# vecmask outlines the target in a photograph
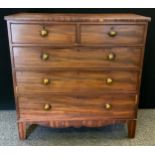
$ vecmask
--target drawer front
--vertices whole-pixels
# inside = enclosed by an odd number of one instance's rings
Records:
[[[43,96],[37,97],[18,97],[19,106],[20,112],[20,118],[27,119],[31,119],[35,120],[38,119],[40,120],[49,118],[50,120],[59,119],[63,120],[68,119],[74,119],[72,120],[80,119],[84,118],[84,119],[97,117],[102,116],[110,118],[131,118],[135,116],[135,110],[136,106],[135,101],[135,96],[133,95],[118,95],[113,94],[112,96],[110,95],[94,96],[90,97],[84,96],[56,96],[56,95],[48,97]]]
[[[15,43],[25,43],[30,44],[37,43],[41,44],[48,43],[53,43],[58,44],[65,43],[74,43],[75,41],[75,25],[48,25],[43,27],[42,25],[32,24],[13,24],[11,25],[12,37],[12,42]]]
[[[26,93],[45,93],[49,92],[52,93],[57,93],[61,92],[65,93],[80,92],[100,92],[105,91],[103,92],[114,91],[136,91],[137,89],[137,80],[138,82],[137,76],[138,76],[136,72],[122,71],[102,71],[104,72],[98,71],[54,71],[49,73],[45,72],[22,72],[18,71],[16,74],[17,88],[17,93],[23,94]]]
[[[82,25],[81,28],[81,42],[84,44],[142,44],[144,41],[144,39],[145,25]]]
[[[13,50],[14,54],[15,66],[17,68],[46,68],[44,69],[57,68],[87,68],[94,67],[103,68],[114,67],[112,68],[125,67],[139,67],[140,62],[141,48],[134,48],[118,47],[99,49],[82,48],[64,49],[60,49],[40,48],[36,48],[28,47],[24,48],[16,47]]]

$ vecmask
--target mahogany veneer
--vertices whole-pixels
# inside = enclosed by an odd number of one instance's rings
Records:
[[[106,125],[118,123],[126,123],[128,127],[128,137],[133,138],[135,134],[137,115],[137,109],[139,100],[140,86],[145,45],[148,23],[151,18],[133,14],[57,14],[21,13],[13,15],[6,16],[8,27],[13,79],[17,113],[17,117],[20,139],[25,139],[27,135],[26,130],[27,126],[33,124],[44,125],[57,128],[86,126],[87,127],[100,127]]]

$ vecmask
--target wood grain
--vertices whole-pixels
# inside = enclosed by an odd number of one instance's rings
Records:
[[[15,64],[15,68],[22,68],[26,67],[27,69],[30,68],[50,69],[53,68],[88,68],[92,67],[105,68],[130,68],[128,67],[133,68],[137,67],[138,69],[140,62],[140,56],[142,49],[133,47],[129,48],[125,47],[117,47],[97,48],[99,49],[93,48],[75,48],[63,49],[51,48],[23,47],[15,47],[13,49]],[[49,56],[48,60],[44,61],[40,58],[44,53],[49,55],[47,56]],[[113,54],[115,55],[115,59],[111,61],[107,59],[109,54]]]
[[[123,71],[117,72],[119,71],[103,71],[105,72],[96,71],[90,72],[92,71],[74,71],[70,72],[64,71],[57,71],[55,72],[43,72],[45,73],[39,72],[16,72],[17,86],[17,93],[23,94],[24,92],[27,93],[36,93],[43,92],[41,93],[54,92],[64,92],[68,93],[77,92],[82,92],[103,91],[113,91],[111,90],[120,91],[136,91],[136,84],[138,80],[137,78],[138,74],[135,72]],[[49,79],[50,83],[47,85],[43,85],[43,79],[45,78]],[[107,78],[112,78],[113,82],[112,84],[107,84],[106,82]]]
[[[15,99],[16,103],[18,128],[20,140],[24,140],[28,136],[26,130],[28,125],[35,124],[53,127],[79,127],[83,126],[90,127],[100,127],[106,125],[118,123],[127,123],[128,127],[128,138],[135,138],[136,122],[138,106],[140,90],[140,85],[144,53],[147,31],[148,22],[151,18],[133,14],[58,14],[26,13],[22,13],[4,17],[7,21],[12,69]],[[40,31],[44,29],[48,30],[48,35],[44,37],[40,36]],[[112,62],[107,59],[109,54],[114,54],[115,58]],[[41,58],[44,53],[50,57],[44,62]],[[109,86],[106,82],[106,78],[110,78],[114,81]],[[109,36],[109,31],[115,31],[117,35],[113,37]],[[48,85],[43,84],[43,78],[50,80]],[[45,112],[45,104],[50,105],[52,108]],[[105,108],[107,104],[111,106],[110,110]]]
[[[40,25],[32,24],[11,24],[11,29],[13,33],[12,34],[12,42],[15,43],[24,43],[22,44],[29,43],[31,44],[34,43],[42,44],[47,43],[62,43],[67,44],[65,43],[71,44],[75,42],[75,25],[47,25],[40,23]],[[47,30],[49,34],[45,37],[41,37],[40,34],[41,30],[43,30],[43,27]]]
[[[97,117],[101,116],[100,117],[104,116],[104,118],[134,118],[135,114],[134,110],[136,105],[135,104],[135,96],[133,95],[124,95],[123,97],[119,95],[115,95],[112,97],[107,95],[103,95],[98,97],[78,96],[65,96],[53,95],[55,96],[48,97],[44,96],[40,97],[20,97],[18,98],[20,111],[20,117],[21,119],[44,120],[50,119],[51,120],[63,119],[80,120],[87,118]],[[44,111],[44,105],[46,104],[50,104],[52,108],[48,111]],[[105,108],[105,104],[107,104],[107,103],[111,104],[112,108],[108,110],[108,109]]]
[[[144,34],[145,26],[146,25],[82,25],[81,28],[81,42],[84,44],[117,44],[139,44],[143,43]],[[113,31],[117,32],[117,35],[115,37],[111,37],[107,34],[111,31]]]
[[[83,14],[79,13],[77,14],[69,13],[65,14],[47,13],[16,13],[18,14],[8,15],[10,16],[5,16],[5,19],[8,21],[15,21],[19,22],[24,21],[32,21],[30,22],[36,21],[34,22],[38,21],[43,23],[44,21],[48,22],[47,21],[53,22],[51,21],[62,22],[103,22],[107,21],[120,22],[120,21],[125,22],[134,22],[132,21],[139,22],[146,22],[151,21],[151,18],[135,14],[123,13],[118,13],[112,14],[114,13],[110,13],[102,14],[104,13],[92,14]]]
[[[117,123],[118,124],[122,123],[126,123],[126,120],[124,119],[112,119],[114,118],[110,119],[111,118],[106,119],[102,117],[98,118],[95,117],[95,119],[93,118],[86,120],[87,119],[83,120],[58,120],[42,121],[38,122],[39,121],[30,121],[30,120],[26,122],[34,124],[36,123],[40,125],[45,126],[56,128],[63,128],[72,127],[76,128],[85,127],[102,127],[108,125],[113,125]]]

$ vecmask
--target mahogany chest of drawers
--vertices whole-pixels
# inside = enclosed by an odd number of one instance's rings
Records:
[[[126,123],[128,128],[128,137],[133,138],[135,134],[136,123],[142,70],[144,52],[148,23],[151,19],[150,18],[132,14],[44,14],[22,13],[4,17],[7,21],[8,28],[14,88],[19,134],[20,139],[26,139],[26,127],[33,124],[44,125],[57,128],[86,126],[87,127],[100,127],[106,125],[118,123]]]

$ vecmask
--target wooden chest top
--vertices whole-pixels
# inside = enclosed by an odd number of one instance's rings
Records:
[[[42,13],[17,13],[19,14],[10,15],[5,17],[6,20],[14,20],[22,21],[20,20],[27,21],[61,21],[70,22],[74,21],[79,22],[77,21],[82,22],[90,21],[94,22],[111,21],[146,21],[150,21],[151,19],[152,18],[143,16],[139,15],[133,14],[126,13],[128,14],[121,13],[123,14],[118,13],[120,14],[69,14],[71,13],[66,14]]]

